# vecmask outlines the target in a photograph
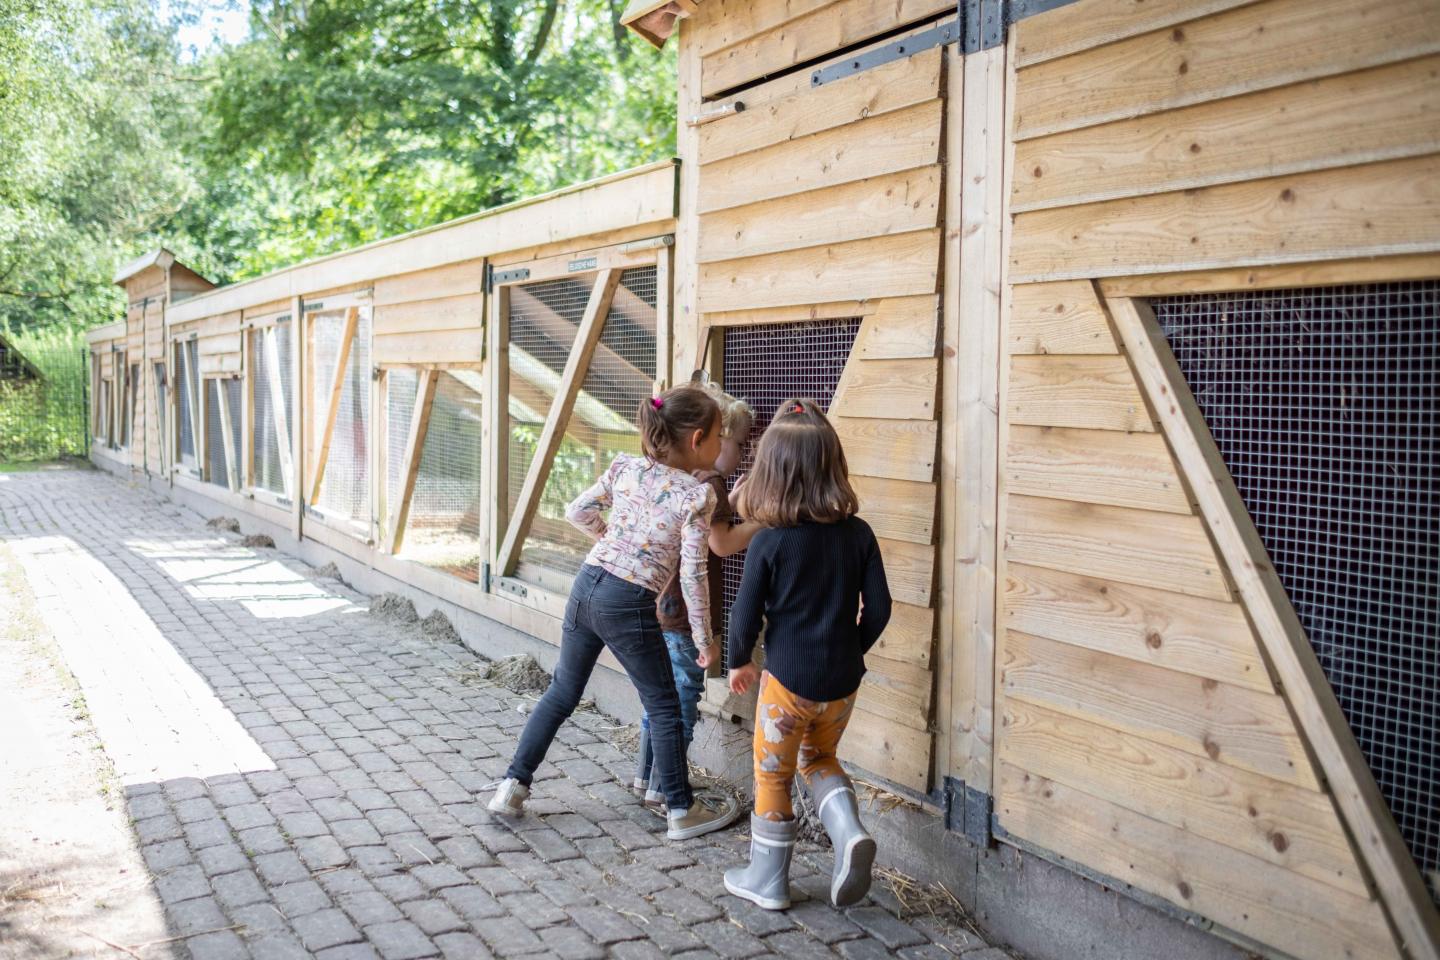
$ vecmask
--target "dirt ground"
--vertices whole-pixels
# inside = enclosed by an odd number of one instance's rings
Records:
[[[153,960],[179,955],[169,942],[163,913],[129,827],[123,796],[88,717],[84,700],[35,610],[33,596],[12,553],[0,544],[0,834],[0,960],[135,956]]]

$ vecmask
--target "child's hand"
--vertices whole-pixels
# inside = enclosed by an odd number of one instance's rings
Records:
[[[696,659],[697,665],[706,670],[714,660],[713,652],[714,644],[702,647],[697,647],[697,654]]]
[[[743,694],[757,682],[759,673],[758,669],[753,662],[737,668],[731,669],[729,673],[729,685],[731,692],[738,695]]]
[[[744,487],[749,475],[748,473],[737,481],[730,494],[730,503],[733,511],[737,517],[744,517]]]

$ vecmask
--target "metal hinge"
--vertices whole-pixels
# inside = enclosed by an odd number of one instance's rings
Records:
[[[961,780],[946,775],[944,779],[944,808],[946,829],[962,833],[974,844],[980,847],[988,847],[993,839],[992,824],[993,802],[991,796],[983,791],[970,786]]]
[[[487,265],[485,273],[484,292],[489,293],[493,292],[496,286],[525,280],[530,277],[530,268],[518,268],[500,271],[496,271],[493,266]]]
[[[957,41],[960,35],[960,21],[952,20],[926,31],[855,55],[844,60],[813,71],[811,78],[812,87],[818,87],[893,62],[913,56],[930,49]]]

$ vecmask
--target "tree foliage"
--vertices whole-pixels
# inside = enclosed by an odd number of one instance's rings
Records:
[[[673,63],[618,28],[621,0],[252,0],[248,39],[192,58],[179,48],[175,30],[201,10],[171,2],[172,22],[161,22],[157,0],[0,0],[0,326],[91,325],[119,317],[120,299],[109,280],[117,263],[162,243],[217,282],[226,282],[673,154]]]

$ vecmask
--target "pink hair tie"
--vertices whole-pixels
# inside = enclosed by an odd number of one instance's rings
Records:
[[[659,397],[652,397],[651,402],[654,409],[658,410],[662,408],[663,404],[663,398]]]

